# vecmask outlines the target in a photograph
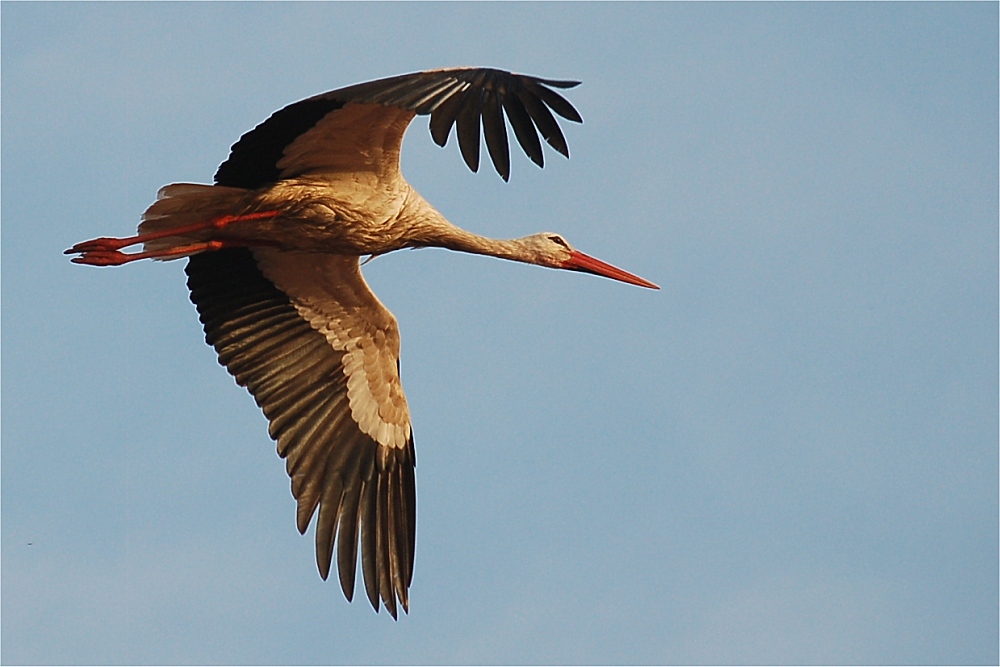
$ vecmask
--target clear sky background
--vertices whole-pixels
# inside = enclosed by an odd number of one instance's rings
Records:
[[[994,663],[998,662],[998,4],[418,4],[6,4],[2,6],[2,655],[4,663],[782,663]],[[418,118],[406,138],[402,168],[413,185],[455,223],[483,234],[508,238],[544,230],[562,232],[577,247],[662,285],[659,293],[593,277],[432,250],[398,252],[371,262],[365,276],[401,322],[402,374],[413,415],[418,455],[418,535],[411,612],[397,623],[317,576],[311,535],[297,535],[289,483],[260,413],[206,347],[179,261],[102,269],[71,265],[61,251],[83,238],[130,234],[160,185],[181,181],[209,182],[237,137],[289,102],[348,84],[425,68],[482,64],[584,83],[567,94],[586,121],[566,128],[572,160],[547,151],[544,171],[515,155],[508,185],[486,165],[477,176],[467,170],[453,141],[439,150]]]

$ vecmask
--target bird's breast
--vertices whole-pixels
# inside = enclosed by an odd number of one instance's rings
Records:
[[[356,255],[379,254],[403,247],[404,226],[399,223],[406,196],[405,191],[388,186],[370,174],[338,174],[336,178],[298,182],[281,182],[262,194],[257,208],[278,210],[281,214],[260,227],[259,231],[266,236],[260,240],[284,250]]]

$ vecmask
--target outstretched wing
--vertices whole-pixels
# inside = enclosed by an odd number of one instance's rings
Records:
[[[583,122],[575,107],[551,88],[571,88],[579,82],[550,80],[488,68],[461,68],[425,71],[357,84],[290,104],[241,137],[215,175],[216,184],[253,189],[284,179],[305,174],[351,171],[373,171],[384,177],[398,175],[400,146],[405,129],[415,115],[430,115],[430,132],[437,145],[444,146],[455,124],[462,156],[472,171],[478,171],[481,125],[492,162],[504,180],[509,180],[510,160],[505,115],[525,153],[540,167],[544,161],[538,133],[557,151],[568,158],[567,143],[551,111],[573,122]]]
[[[377,612],[380,599],[394,618],[397,614],[396,600],[407,611],[415,544],[415,457],[409,415],[398,374],[399,338],[395,319],[367,288],[355,257],[282,253],[274,250],[231,249],[192,256],[187,267],[188,285],[205,329],[207,342],[215,347],[222,362],[240,385],[246,386],[270,422],[270,434],[285,462],[297,508],[297,528],[304,533],[318,507],[315,532],[317,564],[324,580],[330,571],[335,539],[340,583],[349,601],[353,595],[360,533],[362,569],[367,595]]]

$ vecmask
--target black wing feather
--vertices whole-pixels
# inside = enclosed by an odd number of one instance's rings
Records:
[[[568,147],[557,122],[543,102],[536,96],[532,95],[527,91],[519,91],[518,96],[534,123],[545,139],[553,148],[566,157],[569,157]]]
[[[574,107],[563,97],[557,93],[541,85],[536,81],[526,82],[527,89],[548,105],[551,109],[564,118],[578,123],[582,123],[582,118]]]
[[[464,96],[457,120],[457,129],[459,144],[463,158],[471,171],[477,172],[479,164],[480,146],[480,122],[482,103],[482,88],[471,88],[463,94]]]
[[[431,117],[429,127],[433,140],[441,147],[445,146],[451,129],[455,123],[464,98],[463,94],[453,94],[436,107],[431,113]]]
[[[345,474],[346,483],[337,536],[337,559],[340,582],[345,595],[349,601],[353,599],[355,584],[359,532],[358,528],[362,481],[358,470],[353,470],[353,474]]]
[[[519,143],[532,161],[540,167],[544,166],[544,161],[542,149],[536,130],[528,113],[517,95],[502,95],[501,100],[505,111]]]
[[[504,181],[508,181],[510,172],[510,157],[507,136],[500,99],[496,92],[491,90],[485,90],[482,108],[483,129],[488,150],[495,167]]]

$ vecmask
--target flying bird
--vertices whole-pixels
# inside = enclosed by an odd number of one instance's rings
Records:
[[[269,433],[286,465],[297,507],[297,529],[304,534],[315,515],[316,560],[321,576],[326,580],[335,554],[341,587],[348,600],[353,598],[359,547],[365,590],[376,613],[381,602],[395,619],[398,605],[408,612],[416,533],[415,455],[409,411],[399,378],[399,334],[396,319],[369,289],[360,271],[360,259],[404,248],[440,247],[543,266],[591,273],[655,290],[655,284],[575,250],[558,234],[546,232],[512,240],[492,240],[455,227],[402,178],[399,156],[403,135],[415,115],[428,115],[431,138],[444,147],[454,125],[462,157],[474,173],[479,167],[481,127],[492,164],[506,182],[511,166],[505,117],[526,155],[540,167],[544,165],[541,139],[568,158],[566,140],[552,112],[570,121],[583,122],[575,108],[554,89],[571,89],[579,82],[544,79],[487,68],[457,68],[419,72],[353,85],[296,102],[280,110],[239,139],[215,174],[214,185],[179,183],[165,186],[144,214],[136,236],[83,241],[66,251],[75,263],[99,266],[118,265],[144,258],[165,260],[188,257],[187,283],[209,343],[238,384],[247,388],[269,421]],[[121,249],[140,244],[143,250],[125,254]]]

